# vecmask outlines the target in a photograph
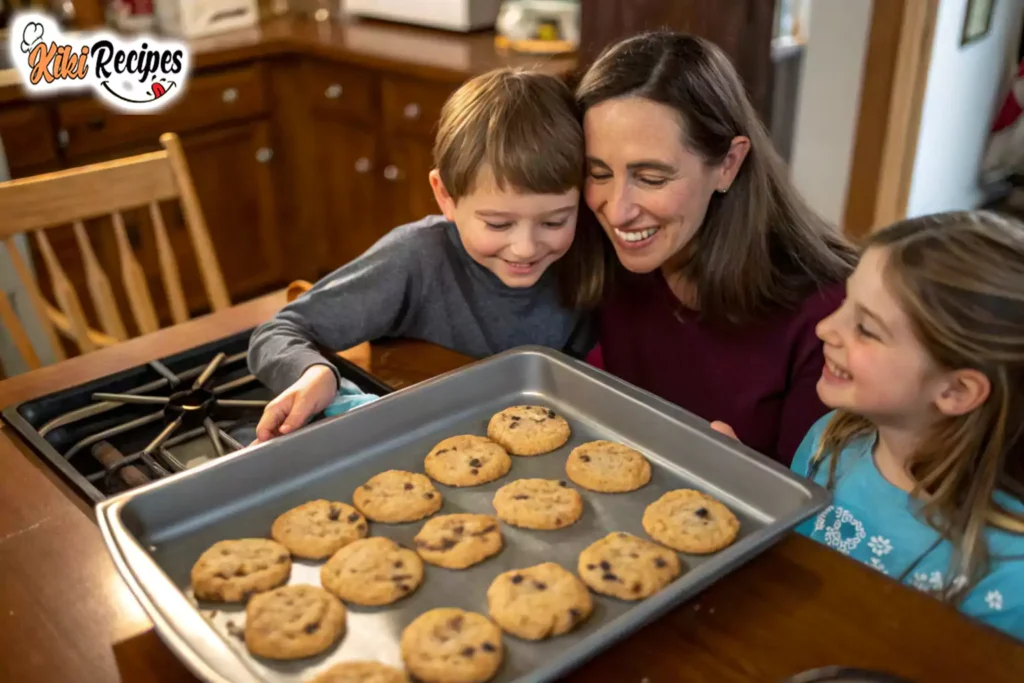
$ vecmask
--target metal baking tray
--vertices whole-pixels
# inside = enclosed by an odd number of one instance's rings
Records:
[[[645,507],[669,490],[685,487],[701,489],[727,504],[743,524],[734,544],[710,556],[680,555],[685,570],[675,582],[643,602],[625,602],[595,594],[592,618],[570,634],[535,643],[505,636],[505,659],[493,681],[552,681],[751,559],[829,502],[828,492],[754,451],[712,431],[704,420],[595,368],[546,348],[521,347],[401,390],[347,413],[97,504],[99,524],[114,563],[170,648],[200,677],[209,681],[302,681],[337,661],[367,657],[402,667],[399,644],[402,629],[421,613],[436,607],[458,607],[487,615],[485,591],[497,573],[552,560],[575,572],[579,551],[613,530],[646,537],[640,522]],[[348,604],[347,633],[336,647],[317,657],[282,663],[252,657],[235,634],[244,622],[244,608],[194,602],[189,591],[189,569],[204,549],[220,539],[268,536],[273,518],[291,507],[319,497],[349,502],[356,487],[381,470],[394,468],[422,472],[424,455],[443,437],[465,433],[485,435],[489,416],[506,407],[524,403],[543,405],[558,411],[572,425],[571,441],[556,451],[536,457],[514,457],[511,472],[493,483],[462,489],[435,484],[445,498],[440,514],[460,512],[493,513],[492,498],[497,488],[521,476],[566,479],[564,464],[572,447],[599,438],[623,442],[645,453],[653,465],[651,483],[634,493],[604,494],[581,490],[585,512],[578,523],[558,531],[536,531],[501,525],[507,546],[499,555],[459,572],[426,565],[424,582],[414,594],[390,606],[369,608]],[[371,524],[370,534],[386,536],[408,547],[425,520],[402,525]],[[319,584],[320,562],[296,561],[289,582]]]

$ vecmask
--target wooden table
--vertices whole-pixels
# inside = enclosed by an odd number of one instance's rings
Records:
[[[807,539],[793,535],[694,598],[587,663],[570,676],[572,681],[727,682],[776,681],[811,668],[837,664],[887,670],[919,682],[952,681],[1019,682],[1024,679],[1024,645],[959,615],[956,611]],[[115,571],[93,521],[91,508],[58,479],[7,427],[0,430],[0,681],[35,681],[190,681],[194,679],[152,631],[152,626]],[[18,402],[114,372],[252,327],[267,318],[284,303],[280,292],[161,332],[0,382],[0,406]],[[398,388],[458,367],[469,359],[424,343],[406,341],[375,345],[349,354],[351,360]]]

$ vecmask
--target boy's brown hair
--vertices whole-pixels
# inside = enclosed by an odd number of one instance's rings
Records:
[[[583,131],[573,92],[559,77],[541,72],[522,69],[500,68],[472,78],[451,95],[442,109],[433,151],[433,161],[447,192],[456,202],[472,193],[479,171],[486,166],[492,174],[498,188],[533,194],[562,194],[575,188],[582,189],[585,156]],[[601,272],[588,265],[604,258],[599,236],[581,234],[588,231],[578,229],[573,245],[567,254],[555,264],[564,303],[571,307],[589,307],[598,304],[601,282],[588,282],[588,272]]]

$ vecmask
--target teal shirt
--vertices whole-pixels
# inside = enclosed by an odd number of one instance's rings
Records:
[[[842,451],[838,466],[833,501],[823,512],[799,526],[797,531],[910,586],[926,591],[941,592],[959,579],[949,576],[952,545],[914,515],[916,503],[907,493],[888,482],[877,469],[872,454],[876,436],[856,439]],[[960,605],[960,611],[1024,641],[1024,536],[989,528],[987,536],[991,560],[990,572],[966,595]],[[810,461],[817,449],[820,437],[832,414],[828,414],[813,425],[796,452],[791,469],[800,475],[811,477]],[[1002,495],[998,501],[1014,512],[1024,510],[1023,502]],[[829,463],[825,460],[812,478],[823,486],[827,483]]]

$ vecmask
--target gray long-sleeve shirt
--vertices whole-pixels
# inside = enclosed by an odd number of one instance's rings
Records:
[[[471,259],[463,247],[455,225],[436,215],[392,230],[361,256],[334,271],[256,330],[251,337],[248,360],[250,371],[274,392],[281,393],[313,365],[328,363],[317,347],[336,352],[364,341],[400,337],[420,339],[478,358],[527,344],[548,346],[581,358],[595,342],[590,316],[560,306],[554,274],[550,268],[533,287],[521,289],[507,287],[494,274]]]

